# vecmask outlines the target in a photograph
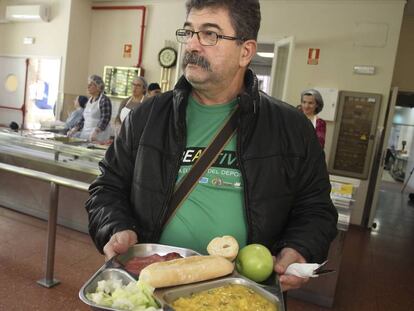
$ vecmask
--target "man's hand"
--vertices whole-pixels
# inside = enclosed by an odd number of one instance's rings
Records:
[[[287,290],[299,288],[309,280],[309,278],[302,278],[294,276],[288,275],[284,275],[285,272],[288,266],[293,263],[306,263],[306,261],[302,255],[295,250],[291,248],[283,248],[276,258],[276,263],[274,268],[275,272],[279,274],[280,276],[279,280],[283,291],[287,291]]]
[[[124,253],[128,250],[128,248],[138,242],[137,235],[134,231],[130,230],[125,230],[116,233],[113,235],[103,249],[105,255],[105,259],[108,260],[112,258],[113,256]]]

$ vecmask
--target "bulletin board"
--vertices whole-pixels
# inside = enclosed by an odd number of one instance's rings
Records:
[[[141,68],[133,67],[126,67],[104,66],[104,74],[105,92],[107,96],[111,97],[122,98],[126,98],[132,96],[132,82],[135,76],[142,76],[142,72]]]
[[[378,117],[381,101],[381,95],[378,94],[342,91],[339,94],[339,105],[337,117],[337,124],[335,128],[332,152],[328,168],[330,174],[357,178],[362,179],[367,179],[372,160],[372,156]]]

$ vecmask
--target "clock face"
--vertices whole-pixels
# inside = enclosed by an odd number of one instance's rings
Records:
[[[173,67],[175,65],[177,57],[177,53],[176,52],[173,48],[169,47],[165,47],[160,51],[158,56],[159,58],[159,62],[162,67],[167,68]]]

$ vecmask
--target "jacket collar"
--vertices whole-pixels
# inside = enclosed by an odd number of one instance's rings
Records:
[[[256,113],[258,109],[259,99],[260,98],[258,86],[258,80],[256,76],[252,70],[248,68],[245,74],[244,81],[244,88],[238,96],[240,103],[242,113]],[[183,74],[176,84],[173,91],[174,97],[174,109],[180,116],[183,108],[185,109],[188,97],[191,91],[192,87],[190,83],[186,79]]]

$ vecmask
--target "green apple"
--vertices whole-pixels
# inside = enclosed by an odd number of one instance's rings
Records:
[[[271,254],[267,247],[260,244],[251,244],[244,247],[240,250],[236,259],[236,268],[239,273],[248,278],[252,280],[257,282],[261,282],[265,280],[272,274],[273,270],[273,259]]]

